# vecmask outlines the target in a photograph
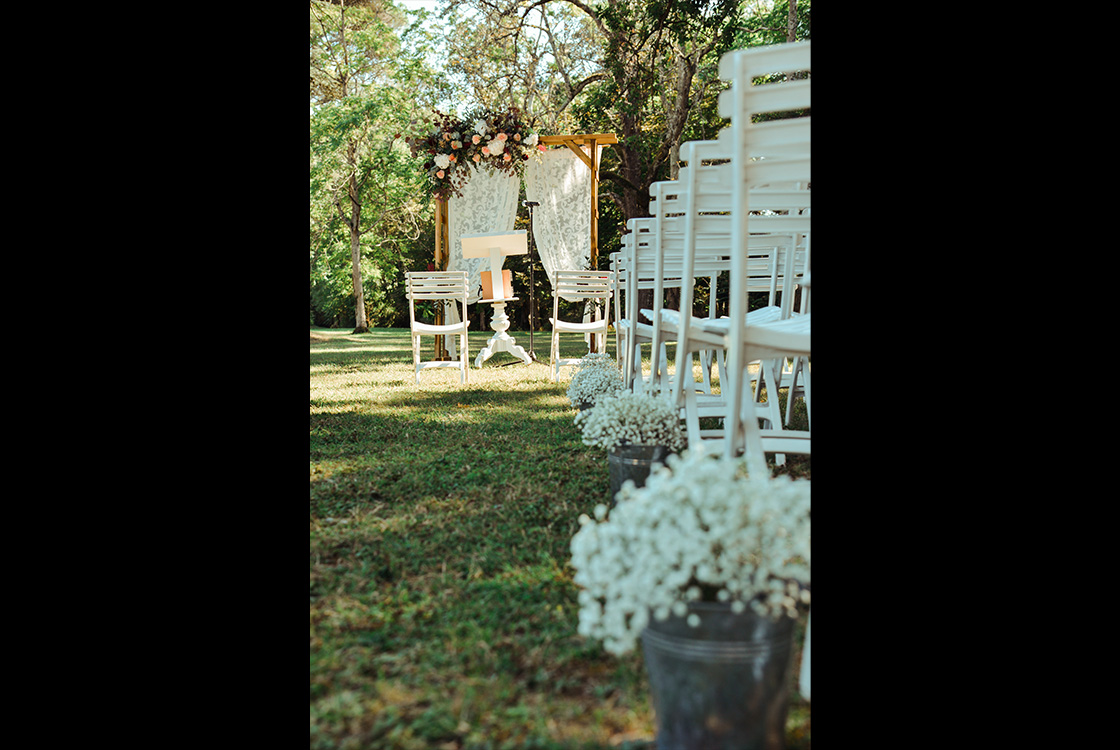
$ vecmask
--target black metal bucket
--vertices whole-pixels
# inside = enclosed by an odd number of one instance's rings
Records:
[[[632,479],[636,487],[644,487],[654,465],[664,462],[671,451],[666,446],[658,445],[628,444],[618,446],[611,450],[608,455],[611,499],[610,508],[616,504],[616,496],[624,481]]]
[[[755,614],[749,608],[739,615],[732,612],[729,605],[717,603],[690,603],[688,612],[700,615],[700,626],[690,627],[684,617],[672,616],[662,623],[652,619],[642,635],[643,652],[656,716],[658,750],[782,750],[785,746],[785,730],[791,674],[790,666],[794,619],[785,616],[775,621]]]

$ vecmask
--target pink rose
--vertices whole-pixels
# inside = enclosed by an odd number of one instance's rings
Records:
[[[476,163],[480,161],[480,154],[476,154],[472,157],[474,162],[476,162]]]
[[[521,139],[521,135],[516,133],[514,137],[515,141],[520,141]]]
[[[547,146],[543,144],[539,144],[541,145],[538,145],[538,150],[543,152],[547,150]]]
[[[505,141],[509,138],[508,137],[505,133],[499,133],[497,137],[498,140]]]
[[[509,153],[505,153],[503,157],[504,162],[505,161],[509,161],[511,160],[511,156]]]
[[[436,175],[439,179],[443,179],[446,173],[442,170],[438,170],[440,171],[437,171]]]
[[[476,134],[476,135],[472,136],[472,143],[477,145],[480,141],[480,136]]]
[[[462,145],[461,141],[453,141],[451,145],[453,149],[461,149]]]
[[[481,150],[483,154],[488,155],[489,155],[490,152],[488,147],[483,147]]]

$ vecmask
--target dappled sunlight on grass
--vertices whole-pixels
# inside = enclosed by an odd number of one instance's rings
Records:
[[[653,716],[640,652],[617,658],[577,634],[578,606],[568,547],[581,515],[610,500],[606,454],[582,444],[566,394],[572,368],[563,369],[559,383],[550,382],[547,333],[534,335],[539,361],[528,365],[501,353],[470,373],[470,384],[462,386],[456,370],[425,370],[416,386],[408,329],[376,330],[366,334],[313,328],[310,349],[310,570],[311,748],[467,749],[536,747],[548,750],[652,750]],[[563,356],[579,357],[587,351],[581,336],[563,337]],[[471,353],[476,356],[490,332],[471,333]],[[800,701],[797,730],[808,732],[808,705]]]

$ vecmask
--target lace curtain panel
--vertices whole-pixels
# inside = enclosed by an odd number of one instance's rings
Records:
[[[580,270],[589,268],[591,244],[590,229],[591,171],[568,147],[543,152],[541,162],[531,159],[525,171],[526,199],[540,203],[533,210],[533,241],[551,286],[555,284],[555,270]]]
[[[469,180],[462,189],[462,197],[452,196],[449,201],[448,233],[449,245],[449,257],[447,270],[466,270],[472,295],[468,301],[472,303],[480,299],[481,272],[489,269],[489,257],[467,259],[463,257],[461,235],[495,232],[508,232],[513,230],[517,211],[520,185],[518,177],[475,167]]]

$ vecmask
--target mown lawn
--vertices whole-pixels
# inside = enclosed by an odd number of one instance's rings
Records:
[[[528,365],[503,352],[470,373],[470,385],[460,386],[456,370],[425,370],[415,386],[408,329],[382,329],[360,335],[339,330],[310,330],[310,745],[312,749],[359,748],[472,750],[514,748],[653,750],[654,723],[640,651],[619,659],[576,634],[577,603],[567,549],[581,514],[610,499],[606,454],[581,444],[565,394],[570,367],[555,385],[549,379],[549,334],[535,333],[533,347],[541,361]],[[789,748],[810,748],[810,705],[793,693],[787,739]],[[564,335],[564,356],[578,356],[586,350],[580,335]],[[471,362],[491,333],[482,331],[471,334]],[[528,333],[512,331],[519,344],[529,349]],[[808,475],[807,460],[793,469]],[[799,663],[800,632],[793,667]]]

